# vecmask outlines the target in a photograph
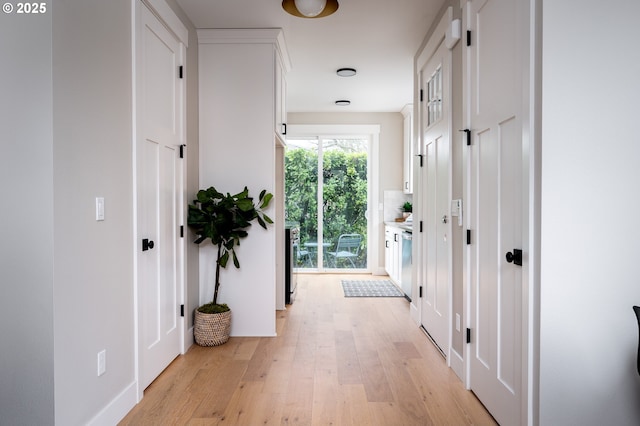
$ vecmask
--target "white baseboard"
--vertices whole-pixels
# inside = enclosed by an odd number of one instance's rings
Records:
[[[416,324],[416,325],[420,326],[420,314],[418,309],[416,305],[412,301],[410,304],[410,317]]]
[[[89,426],[111,426],[115,425],[125,417],[137,403],[137,382],[134,381],[130,384],[86,424]]]
[[[450,350],[450,366],[455,373],[466,386],[464,375],[464,361],[461,355],[456,352],[452,347]]]
[[[377,268],[372,270],[372,275],[377,276],[382,276],[387,275],[387,273],[384,267],[379,267]]]
[[[194,335],[194,329],[195,328],[192,327],[188,328],[185,336],[184,337],[184,345],[182,353],[184,355],[188,350],[191,346],[195,344]]]

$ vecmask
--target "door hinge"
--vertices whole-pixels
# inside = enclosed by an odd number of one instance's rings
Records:
[[[180,307],[180,316],[183,317],[184,317],[184,305],[183,303]]]
[[[183,238],[184,238],[184,227],[182,224],[180,227],[180,237]]]
[[[186,146],[185,144],[181,144],[179,147],[179,158],[184,158],[184,147]]]
[[[466,39],[466,44],[467,46],[471,46],[471,31],[469,30],[467,30]]]
[[[423,93],[424,93],[423,89],[420,89],[419,94],[419,101],[422,102],[423,102]]]
[[[183,77],[183,66],[181,66],[183,65],[179,66],[179,78],[182,79]]]
[[[423,231],[423,221],[420,221],[419,224],[419,232],[422,233]]]
[[[471,343],[471,330],[472,329],[468,328],[466,330],[466,343]]]
[[[469,245],[471,244],[471,230],[467,229],[469,230],[466,230],[466,244]]]
[[[423,296],[423,287],[421,286],[419,286],[419,298],[422,298]]]

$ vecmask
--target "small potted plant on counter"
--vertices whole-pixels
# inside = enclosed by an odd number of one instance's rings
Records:
[[[406,201],[402,206],[401,208],[403,213],[403,218],[406,219],[412,212],[412,203],[408,201]]]
[[[218,295],[220,284],[220,269],[226,267],[230,258],[236,268],[241,267],[234,247],[240,245],[240,240],[248,236],[247,228],[251,226],[252,220],[257,220],[262,228],[267,229],[267,225],[274,222],[262,211],[268,207],[273,195],[264,190],[260,193],[257,204],[250,195],[246,186],[241,193],[233,195],[220,193],[213,187],[199,191],[192,205],[189,204],[187,224],[199,237],[193,242],[200,244],[208,240],[217,248],[215,282],[214,291],[212,302],[202,305],[196,310],[194,324],[194,336],[196,343],[202,346],[216,346],[226,343],[229,337],[231,322],[231,311],[227,304],[218,304]]]

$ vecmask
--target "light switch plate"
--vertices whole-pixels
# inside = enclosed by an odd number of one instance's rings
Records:
[[[104,198],[102,197],[96,197],[96,221],[104,221],[105,219],[105,212],[104,214],[105,209],[105,205]]]
[[[106,371],[106,350],[103,350],[98,353],[97,360],[97,374],[98,376],[102,376]]]

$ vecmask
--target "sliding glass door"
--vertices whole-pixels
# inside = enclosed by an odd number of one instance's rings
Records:
[[[300,239],[294,248],[295,266],[299,269],[326,271],[335,270],[367,270],[367,210],[369,189],[368,170],[370,140],[365,137],[312,137],[314,138],[287,138],[287,150],[285,160],[285,190],[286,194],[285,207],[287,223],[300,226]]]

